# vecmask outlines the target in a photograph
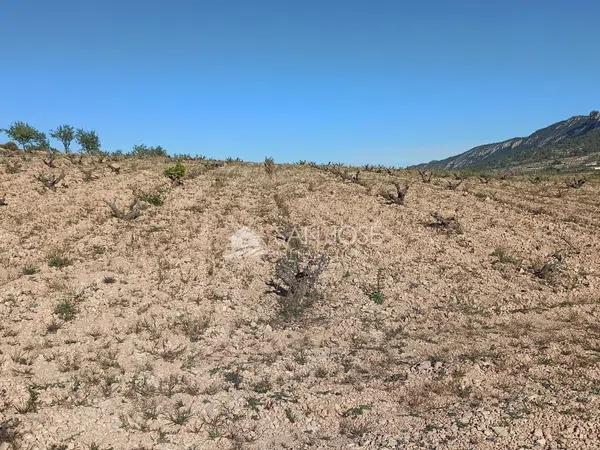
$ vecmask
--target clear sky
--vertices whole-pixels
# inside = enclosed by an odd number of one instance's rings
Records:
[[[527,134],[555,121],[600,108],[600,3],[596,0],[411,1],[389,0],[249,0],[237,1],[129,0],[0,0],[0,129],[15,120],[24,120],[46,131],[63,122],[98,130],[104,148],[129,150],[134,144],[162,145],[171,152],[259,160],[270,154],[277,161],[309,160],[404,165],[445,157],[479,144]]]

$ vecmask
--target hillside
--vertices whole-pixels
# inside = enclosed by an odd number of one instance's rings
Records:
[[[315,448],[455,449],[556,448],[596,449],[600,430],[600,178],[578,183],[564,178],[468,178],[460,183],[439,176],[423,181],[415,171],[377,169],[356,174],[349,168],[182,160],[187,175],[176,183],[163,174],[175,161],[165,158],[82,157],[0,150],[0,427],[0,448],[148,449]]]
[[[436,161],[415,166],[419,168],[442,169],[454,170],[459,169],[484,169],[529,168],[541,169],[551,167],[572,169],[590,167],[594,165],[600,166],[600,112],[595,111],[586,116],[576,116],[541,129],[526,137],[513,138],[502,142],[478,146],[459,155]]]

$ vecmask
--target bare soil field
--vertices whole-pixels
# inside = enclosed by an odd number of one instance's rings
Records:
[[[600,425],[600,178],[588,175],[585,184],[569,177],[469,177],[463,180],[435,175],[430,180],[413,171],[374,169],[355,172],[334,166],[250,164],[234,162],[182,161],[188,172],[180,184],[163,174],[174,160],[57,156],[0,150],[0,353],[0,449],[102,449],[359,448],[416,449],[598,449]]]

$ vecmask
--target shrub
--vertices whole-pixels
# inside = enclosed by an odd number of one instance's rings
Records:
[[[567,187],[575,189],[579,189],[588,181],[584,178],[575,178],[573,179],[567,180],[565,183]]]
[[[54,314],[64,321],[68,321],[72,320],[75,316],[76,312],[76,308],[74,303],[68,300],[65,300],[58,304],[57,304],[54,310]]]
[[[24,275],[33,275],[37,273],[38,273],[39,269],[36,266],[30,265],[26,266],[22,269],[23,276]]]
[[[369,294],[369,298],[376,304],[380,305],[384,303],[385,297],[383,290],[383,269],[378,269],[377,276],[377,281],[375,286],[374,286]]]
[[[168,178],[175,184],[179,185],[183,183],[183,179],[186,173],[186,167],[180,162],[178,162],[174,165],[169,167],[164,171],[164,175]]]
[[[18,146],[15,142],[11,141],[10,141],[3,144],[2,145],[3,148],[9,150],[14,151],[18,151]]]
[[[96,132],[92,130],[87,131],[79,128],[76,132],[75,137],[77,141],[81,148],[81,151],[88,154],[95,154],[100,153],[100,140]]]
[[[279,297],[280,312],[285,321],[297,318],[302,315],[305,309],[313,304],[316,292],[315,291],[317,282],[319,277],[324,270],[326,265],[326,259],[324,255],[316,256],[311,256],[303,254],[299,252],[293,252],[285,255],[277,261],[274,278],[268,284]]]
[[[0,423],[0,444],[7,444],[7,448],[18,448],[17,441],[21,435],[18,429],[20,422],[15,419],[3,419]]]
[[[63,254],[59,252],[55,252],[49,256],[48,262],[48,266],[51,267],[58,268],[62,268],[67,266],[71,264],[71,261]]]
[[[109,207],[111,209],[111,213],[113,217],[123,220],[133,220],[141,216],[141,208],[139,199],[135,198],[129,205],[128,209],[121,209],[117,206],[115,201],[110,202],[106,201],[105,202]]]
[[[409,187],[408,185],[403,186],[397,181],[393,183],[395,187],[395,192],[385,191],[381,194],[388,204],[404,205],[405,198]]]
[[[130,153],[131,156],[136,157],[168,157],[167,150],[160,146],[150,147],[143,144],[135,145]]]
[[[490,256],[492,256],[496,258],[494,262],[504,264],[510,264],[514,265],[519,266],[521,262],[516,258],[507,252],[505,249],[498,247],[492,252]]]
[[[418,170],[418,172],[420,176],[423,183],[430,183],[432,178],[432,174],[430,171],[426,170]]]
[[[536,277],[549,283],[557,283],[565,264],[565,258],[561,253],[557,252],[552,254],[549,259],[539,259],[535,261],[530,268],[530,272]]]
[[[275,164],[274,159],[271,157],[266,157],[263,164],[266,172],[270,177],[274,174],[276,165]]]
[[[48,175],[44,174],[39,174],[34,178],[41,183],[47,188],[51,190],[56,190],[58,184],[64,179],[65,175],[63,172],[59,175],[49,174]]]
[[[452,190],[457,190],[460,185],[465,181],[463,180],[465,179],[461,178],[457,180],[453,182],[454,181],[448,181],[447,184],[447,189]]]
[[[60,141],[63,145],[65,153],[69,152],[71,143],[75,137],[75,130],[73,126],[67,125],[61,125],[55,130],[51,131],[50,136]]]
[[[462,227],[456,218],[452,217],[445,217],[440,214],[436,212],[432,214],[433,221],[428,224],[429,227],[444,231],[448,233],[462,234]]]
[[[22,168],[22,166],[20,162],[16,161],[14,162],[6,161],[5,163],[5,167],[6,173],[11,174],[15,174],[20,172]]]
[[[141,191],[136,193],[136,197],[140,200],[145,202],[154,206],[162,206],[164,203],[164,197],[163,193],[159,191],[155,192],[145,192]]]

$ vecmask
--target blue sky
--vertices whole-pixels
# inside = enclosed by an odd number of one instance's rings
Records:
[[[600,70],[598,22],[600,3],[595,0],[423,1],[416,2],[363,0],[241,1],[137,1],[0,0],[0,128],[15,120],[25,120],[46,131],[63,122],[98,130],[104,148],[129,150],[134,144],[162,145],[174,153],[198,153],[213,157],[233,156],[258,161],[269,155],[280,161],[308,160],[403,165],[449,156],[479,144],[527,134],[555,121],[600,108]]]

